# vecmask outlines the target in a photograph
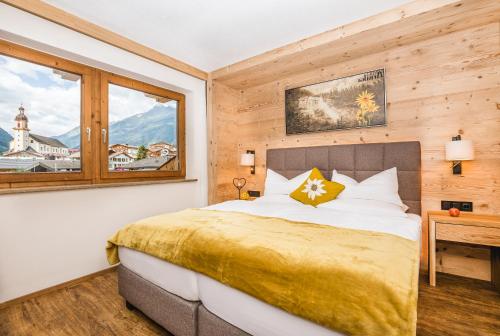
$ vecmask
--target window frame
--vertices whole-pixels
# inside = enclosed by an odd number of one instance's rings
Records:
[[[0,173],[0,191],[22,189],[30,190],[34,188],[52,190],[59,187],[64,191],[72,186],[114,184],[126,186],[129,181],[132,185],[143,182],[148,183],[162,182],[166,180],[184,180],[186,176],[185,95],[165,88],[95,68],[16,44],[0,39],[0,54],[36,64],[80,75],[81,79],[81,113],[80,126],[81,172],[56,172]],[[180,169],[176,171],[137,171],[115,172],[108,170],[109,127],[108,122],[108,83],[179,101],[177,107],[177,153],[179,161]],[[106,143],[103,143],[102,128],[106,129]],[[90,128],[90,135],[86,132]]]
[[[92,140],[87,138],[86,128],[90,128],[92,136],[92,113],[91,109],[92,101],[92,96],[91,85],[93,78],[93,73],[92,68],[62,58],[4,41],[0,39],[0,55],[2,55],[59,70],[79,75],[81,76],[80,115],[80,127],[81,169],[79,172],[41,172],[19,173],[0,173],[0,187],[7,183],[9,188],[20,187],[28,187],[42,185],[62,185],[80,183],[88,183],[92,178],[92,164],[91,160],[92,144]]]
[[[100,90],[101,95],[100,118],[99,142],[100,150],[100,178],[102,182],[117,181],[135,181],[157,179],[180,178],[184,178],[186,174],[185,143],[185,95],[167,89],[126,77],[102,71],[100,74],[101,79]],[[180,169],[176,171],[109,171],[109,160],[108,156],[109,142],[109,105],[108,84],[112,84],[150,94],[172,99],[177,101],[177,154],[179,158]]]

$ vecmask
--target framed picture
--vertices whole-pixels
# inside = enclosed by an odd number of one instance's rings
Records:
[[[359,74],[301,87],[286,90],[285,95],[286,135],[314,132],[351,129],[386,125],[385,69],[379,69]]]

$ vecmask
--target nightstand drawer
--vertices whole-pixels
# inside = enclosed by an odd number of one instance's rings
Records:
[[[494,228],[474,226],[442,223],[436,223],[436,239],[459,242],[495,246],[500,246],[500,229]]]

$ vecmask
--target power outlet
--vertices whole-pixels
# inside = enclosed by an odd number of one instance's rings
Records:
[[[248,193],[250,197],[260,197],[260,191],[258,191],[248,190]]]
[[[460,210],[460,211],[471,212],[473,211],[473,202],[461,201],[452,201],[442,200],[441,203],[441,210],[448,210],[451,208],[456,208]]]

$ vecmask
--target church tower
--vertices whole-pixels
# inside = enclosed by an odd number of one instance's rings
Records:
[[[19,108],[19,114],[14,118],[15,123],[15,127],[13,128],[14,132],[14,137],[13,142],[14,144],[12,150],[14,152],[25,150],[29,145],[29,136],[28,119],[24,112],[25,111],[22,105]]]

